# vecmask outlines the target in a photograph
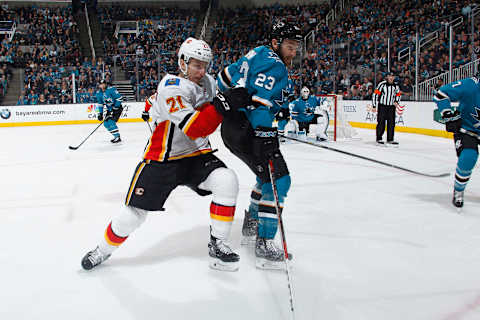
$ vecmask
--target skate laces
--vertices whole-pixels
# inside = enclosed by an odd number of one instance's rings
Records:
[[[265,241],[265,245],[266,251],[274,253],[279,256],[283,256],[283,251],[281,251],[281,249],[277,247],[274,240],[266,239]]]
[[[257,226],[257,220],[254,218],[248,217],[247,222],[247,227],[249,228],[253,228]]]
[[[96,249],[90,252],[88,259],[95,265],[100,263],[106,259],[107,257],[102,253],[98,247]]]
[[[217,249],[223,253],[228,255],[229,254],[233,253],[232,249],[227,245],[224,241],[216,239],[216,245]]]

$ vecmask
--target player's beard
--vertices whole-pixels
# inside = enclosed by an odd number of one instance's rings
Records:
[[[287,61],[283,54],[281,53],[280,46],[278,50],[274,50],[283,62],[287,67],[287,68],[291,67],[293,60],[293,58],[290,59],[290,61]]]

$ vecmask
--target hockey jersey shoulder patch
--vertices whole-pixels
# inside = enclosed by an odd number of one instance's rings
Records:
[[[170,78],[172,79],[168,79],[165,83],[165,87],[170,86],[179,86],[180,82],[180,79],[178,78]]]

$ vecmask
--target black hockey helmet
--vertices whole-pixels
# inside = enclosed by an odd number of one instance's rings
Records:
[[[279,20],[273,24],[270,37],[270,40],[275,39],[279,40],[278,41],[280,45],[284,39],[289,39],[293,40],[302,41],[303,40],[303,36],[300,28],[296,24],[289,22],[285,20]]]

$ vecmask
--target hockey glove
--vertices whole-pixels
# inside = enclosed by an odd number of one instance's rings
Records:
[[[147,111],[143,111],[142,114],[141,118],[146,122],[148,122],[150,117],[149,112]]]
[[[97,118],[99,121],[103,121],[104,117],[103,116],[103,112],[100,113],[100,111],[97,116]]]
[[[274,158],[274,154],[279,150],[279,146],[278,133],[276,128],[261,127],[257,127],[254,131],[254,135],[252,144],[253,146],[253,152],[254,156],[263,160],[269,160]]]
[[[215,108],[222,116],[227,117],[238,111],[238,109],[246,107],[252,103],[251,96],[246,88],[240,87],[226,90],[223,94],[219,92],[213,100],[213,104]]]
[[[289,116],[290,116],[290,112],[288,108],[281,108],[279,112],[277,113],[276,118],[277,121],[286,120],[288,120]]]
[[[442,113],[442,117],[445,121],[446,129],[447,132],[451,132],[455,133],[459,132],[462,124],[462,120],[460,116],[460,114],[458,110],[453,111],[451,110],[447,110]]]

